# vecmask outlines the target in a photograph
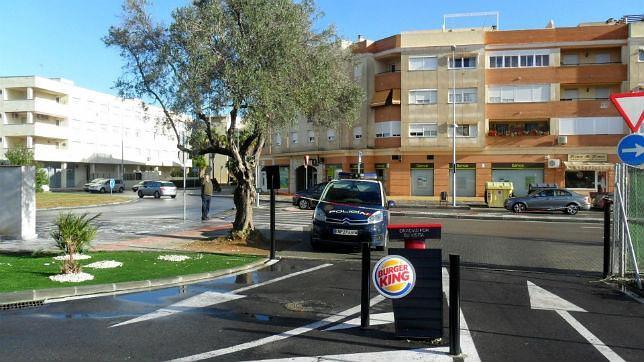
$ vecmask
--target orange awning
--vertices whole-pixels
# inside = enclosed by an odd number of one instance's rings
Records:
[[[373,107],[384,106],[386,103],[388,97],[391,92],[391,90],[385,90],[383,91],[379,91],[375,92],[372,100],[371,105]]]

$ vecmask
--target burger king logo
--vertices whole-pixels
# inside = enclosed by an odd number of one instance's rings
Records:
[[[416,276],[413,266],[407,259],[401,256],[392,255],[384,257],[377,262],[372,275],[374,284],[378,292],[382,295],[388,298],[395,299],[402,298],[411,292],[415,284]]]

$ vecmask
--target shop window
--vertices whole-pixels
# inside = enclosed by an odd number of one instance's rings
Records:
[[[566,188],[578,188],[595,189],[595,171],[565,171],[565,184]]]

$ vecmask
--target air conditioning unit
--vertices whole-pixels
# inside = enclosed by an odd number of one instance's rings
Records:
[[[562,145],[568,144],[567,143],[567,136],[558,136],[557,140],[557,144]]]
[[[548,168],[559,168],[560,166],[560,159],[549,159],[547,164]]]

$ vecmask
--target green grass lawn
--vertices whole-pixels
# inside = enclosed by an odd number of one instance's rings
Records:
[[[59,207],[75,207],[106,204],[125,201],[129,199],[127,196],[116,194],[111,195],[108,193],[104,194],[82,193],[44,192],[36,193],[36,205],[38,209],[45,209]]]
[[[94,280],[77,283],[62,283],[51,281],[48,276],[59,274],[61,262],[53,259],[53,255],[41,255],[37,256],[12,254],[0,254],[0,292],[75,286],[154,279],[199,273],[237,267],[258,260],[256,256],[243,256],[212,254],[164,252],[100,252],[88,253],[93,257],[80,261],[83,266],[97,261],[108,260],[114,260],[124,263],[121,267],[109,269],[99,269],[83,268],[83,272],[94,275]],[[181,262],[174,262],[158,260],[158,256],[172,254],[188,255],[192,258]]]

